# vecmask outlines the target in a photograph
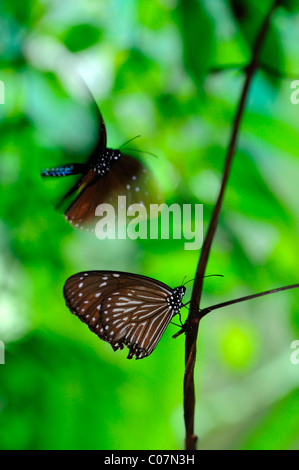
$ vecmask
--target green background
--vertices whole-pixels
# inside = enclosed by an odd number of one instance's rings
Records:
[[[241,68],[248,63],[254,37],[271,3],[267,1],[125,0],[31,1],[3,0],[0,9],[1,80],[5,86],[5,104],[0,104],[0,187],[1,191],[0,252],[0,338],[5,344],[5,365],[0,365],[0,449],[182,449],[184,440],[183,406],[184,337],[170,338],[179,329],[170,324],[153,355],[140,361],[127,361],[125,351],[116,352],[93,334],[66,309],[61,290],[67,277],[76,272],[91,269],[123,270],[151,276],[174,287],[195,276],[199,252],[184,250],[184,240],[104,240],[73,230],[53,208],[53,202],[61,193],[64,182],[44,182],[40,176],[40,168],[86,158],[95,134],[95,121],[80,85],[82,76],[93,93],[106,121],[109,147],[115,148],[140,133],[141,137],[131,145],[158,155],[157,159],[144,153],[143,159],[150,165],[164,192],[167,203],[203,203],[205,231],[217,194],[232,122],[244,78]],[[291,104],[291,81],[299,78],[299,10],[297,1],[288,0],[277,10],[262,51],[262,62],[276,73],[257,72],[251,87],[220,220],[206,274],[224,274],[224,278],[206,278],[202,307],[245,295],[298,282],[298,202],[299,160],[298,156],[299,104]],[[195,378],[196,386],[195,430],[199,437],[198,449],[299,449],[299,365],[291,364],[291,342],[299,338],[299,295],[295,289],[212,312],[200,324]],[[225,68],[223,72],[211,73],[214,68]],[[184,300],[190,299],[190,283]]]

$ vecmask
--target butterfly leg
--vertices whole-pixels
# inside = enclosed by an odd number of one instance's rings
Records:
[[[48,169],[42,169],[41,172],[41,176],[44,177],[62,177],[66,176],[79,174],[83,173],[85,166],[85,164],[79,164],[74,163],[70,164],[67,164],[59,166],[54,168]]]
[[[185,333],[185,323],[178,332],[171,337],[174,339],[180,335],[184,333]]]
[[[181,328],[182,326],[183,325],[179,325],[171,321],[170,324],[174,324],[173,325]]]
[[[177,324],[171,321],[170,323],[178,327],[182,328],[183,326],[183,325],[180,312],[178,313],[180,324],[180,325]]]
[[[186,306],[192,302],[190,301],[186,303],[181,306],[181,308],[184,307],[188,308],[186,307]],[[189,310],[190,309],[188,309],[188,310]]]

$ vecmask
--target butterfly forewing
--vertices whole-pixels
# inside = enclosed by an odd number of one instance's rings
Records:
[[[128,358],[136,357],[138,359],[148,356],[155,348],[174,314],[178,313],[177,308],[180,308],[182,294],[177,303],[176,308],[171,305],[169,299],[173,297],[174,290],[159,281],[143,276],[128,273],[104,271],[91,271],[71,276],[65,283],[64,291],[67,307],[94,331],[102,340],[109,342],[114,350],[127,346],[130,350]]]
[[[97,334],[101,339],[106,340],[106,338],[100,316],[99,307],[100,303],[99,299],[100,295],[96,295],[99,293],[99,279],[93,276],[88,276],[87,273],[80,273],[70,277],[66,282],[64,288],[64,295],[67,305],[71,312],[78,316],[80,320],[87,324],[91,330]],[[101,298],[109,293],[103,290]]]

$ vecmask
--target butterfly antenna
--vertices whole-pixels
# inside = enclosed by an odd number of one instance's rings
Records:
[[[127,148],[126,150],[137,152],[144,153],[148,154],[156,158],[158,158],[159,157],[155,154],[151,152],[137,149]],[[142,136],[140,135],[138,135],[130,139],[123,144],[119,147],[120,149],[125,146],[130,142],[131,142],[136,139]]]
[[[213,275],[200,276],[190,280],[186,281],[186,283],[181,285],[186,285],[188,283],[200,278],[211,277],[217,276],[218,277],[224,277],[223,275],[219,274],[211,274]]]
[[[155,154],[151,152],[137,149],[127,148],[127,150],[133,151],[135,152],[144,153],[152,156],[156,158],[157,158],[159,157]]]
[[[130,139],[124,143],[119,147],[120,149],[126,145],[130,142],[142,136],[140,135],[138,135]]]
[[[180,285],[184,285],[184,280],[185,280],[187,276],[185,275],[183,278],[183,279]]]

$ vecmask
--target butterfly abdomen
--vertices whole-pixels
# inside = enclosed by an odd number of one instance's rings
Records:
[[[85,166],[85,164],[66,164],[64,165],[59,166],[49,169],[42,169],[41,172],[41,176],[44,177],[62,177],[66,176],[79,174],[82,173]]]

